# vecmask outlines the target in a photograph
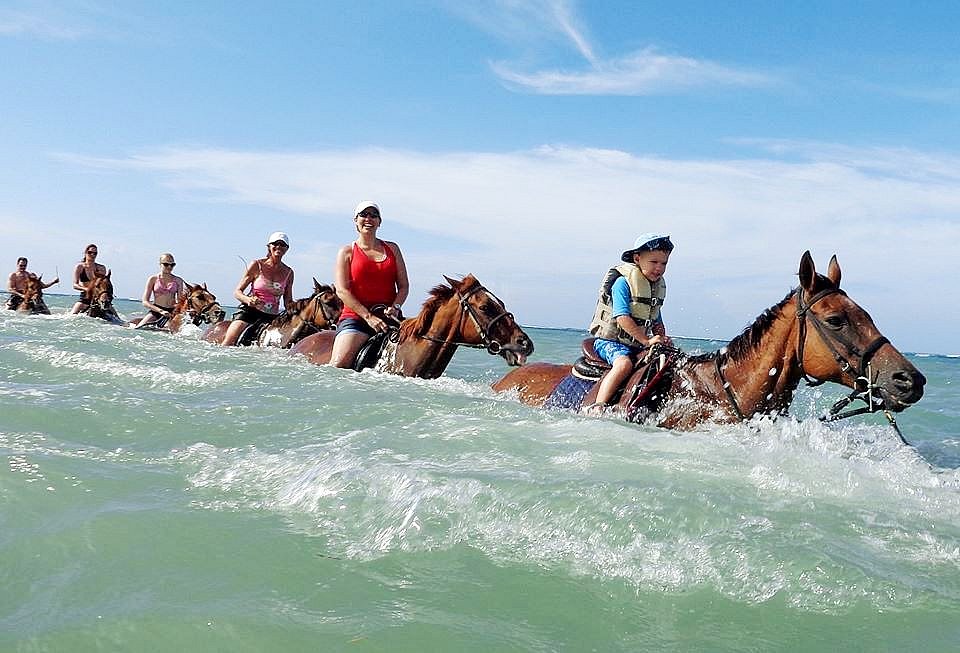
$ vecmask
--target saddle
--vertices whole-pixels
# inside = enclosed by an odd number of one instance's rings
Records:
[[[662,388],[668,388],[672,383],[675,364],[683,355],[680,350],[658,343],[647,349],[642,350],[634,364],[634,371],[617,394],[611,404],[619,407],[629,422],[642,422],[649,415],[659,409],[665,396],[665,392],[658,392]],[[585,371],[597,375],[586,379],[597,382],[611,367],[596,355],[593,348],[593,338],[589,338],[583,342],[583,355],[574,365],[572,375],[584,378],[581,374]],[[587,405],[594,401],[600,384],[596,382],[583,399],[583,405]]]
[[[611,367],[608,363],[597,355],[594,348],[594,343],[596,338],[591,337],[583,340],[581,346],[581,356],[573,363],[571,374],[574,376],[584,380],[593,381],[599,380]]]
[[[367,340],[358,352],[352,368],[358,372],[366,368],[373,368],[380,359],[384,349],[389,341],[396,341],[399,336],[400,321],[384,314],[385,305],[376,305],[370,309],[375,314],[385,321],[389,326],[388,331],[376,333]]]

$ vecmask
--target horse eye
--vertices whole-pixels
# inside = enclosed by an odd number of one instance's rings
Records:
[[[826,318],[825,321],[829,327],[836,329],[841,329],[847,324],[847,320],[845,315],[841,314],[831,315]]]

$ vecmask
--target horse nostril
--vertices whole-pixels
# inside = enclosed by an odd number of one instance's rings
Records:
[[[926,381],[925,377],[918,371],[897,371],[891,375],[891,379],[895,387],[900,391],[904,393],[917,392],[921,393]]]

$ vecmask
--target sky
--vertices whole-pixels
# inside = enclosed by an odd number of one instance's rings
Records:
[[[821,272],[835,253],[843,270],[842,288],[870,312],[881,331],[902,351],[958,354],[960,187],[960,2],[576,2],[572,0],[289,2],[136,2],[0,0],[0,227],[9,270],[25,255],[33,271],[65,280],[49,291],[66,293],[86,243],[96,243],[119,296],[139,298],[161,252],[175,253],[178,273],[191,283],[203,282],[227,304],[248,260],[263,255],[268,234],[285,230],[293,245],[284,260],[296,270],[295,298],[310,294],[311,278],[331,282],[336,249],[354,239],[353,209],[361,199],[378,202],[384,218],[379,236],[400,244],[412,282],[405,313],[414,314],[432,286],[473,272],[527,326],[587,328],[601,278],[641,232],[669,233],[676,246],[667,270],[668,298],[662,314],[671,335],[729,340],[796,285],[800,257],[808,249]]]

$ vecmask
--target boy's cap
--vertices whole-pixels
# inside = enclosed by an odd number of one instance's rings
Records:
[[[649,232],[640,235],[636,240],[632,249],[624,251],[621,256],[621,260],[625,262],[633,262],[633,254],[644,251],[653,251],[662,250],[670,252],[675,248],[668,235],[660,234]]]
[[[358,216],[361,213],[368,208],[374,208],[380,214],[380,210],[377,204],[372,201],[361,201],[357,206],[354,213],[354,217]]]
[[[289,248],[290,242],[288,236],[283,232],[277,232],[272,233],[269,237],[266,244],[271,244],[280,241],[284,242]]]

